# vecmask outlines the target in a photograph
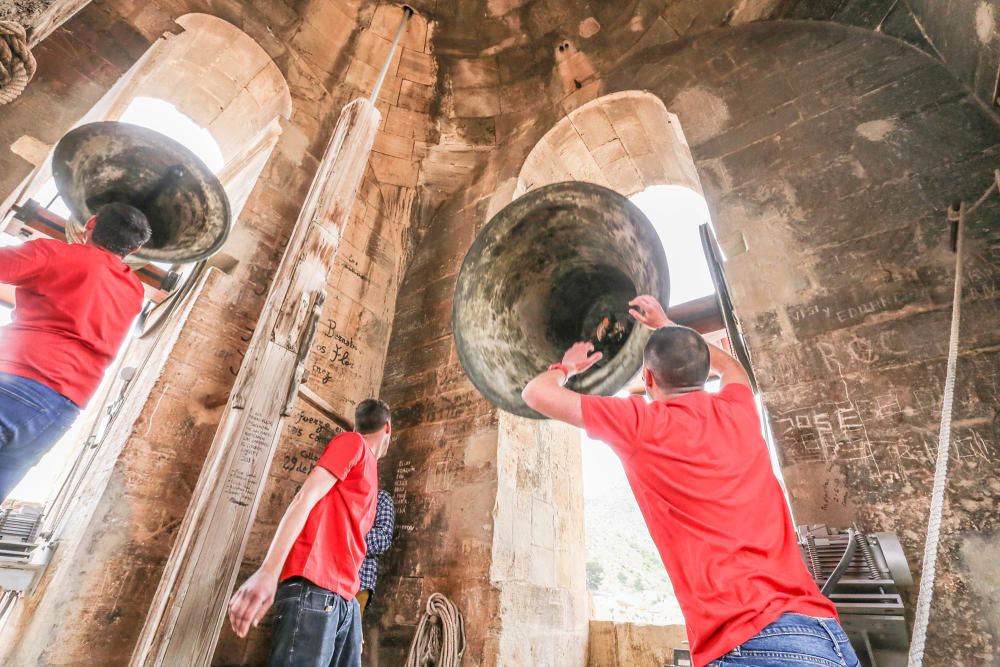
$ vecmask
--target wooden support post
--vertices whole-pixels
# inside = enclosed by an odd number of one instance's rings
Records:
[[[31,15],[30,6],[26,3],[23,12],[30,15],[24,17],[26,21],[24,27],[29,30],[29,46],[33,47],[42,41],[61,25],[91,2],[89,0],[55,0],[50,2],[48,7],[35,15]]]
[[[259,321],[158,588],[130,664],[134,666],[209,665],[224,621],[226,603],[234,584],[288,408],[301,382],[306,358],[325,295],[327,274],[332,269],[340,237],[356,197],[379,124],[379,113],[368,100],[357,99],[345,108],[311,187],[274,280]]]

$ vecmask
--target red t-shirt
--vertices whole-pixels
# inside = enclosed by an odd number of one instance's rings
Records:
[[[587,434],[610,444],[620,458],[639,507],[663,561],[682,610],[695,665],[703,666],[743,643],[786,612],[836,618],[835,606],[818,591],[800,556],[796,536],[778,480],[774,476],[752,393],[746,385],[729,384],[718,394],[695,392],[663,402],[647,403],[642,397],[616,398],[582,395],[582,413]]]
[[[0,248],[0,282],[16,286],[14,320],[0,330],[0,372],[21,376],[44,384],[79,406],[84,406],[100,384],[105,369],[111,363],[143,303],[143,287],[135,273],[117,256],[96,246],[41,239],[14,247]]]
[[[367,550],[365,539],[374,522],[378,487],[376,458],[360,434],[349,432],[338,435],[330,442],[317,464],[335,476],[338,480],[330,491],[313,508],[302,531],[296,540],[286,560],[280,577],[282,581],[294,576],[301,576],[318,586],[334,592],[349,601],[359,590],[359,570]]]

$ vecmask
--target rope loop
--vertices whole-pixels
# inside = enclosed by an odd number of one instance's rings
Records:
[[[0,21],[0,106],[8,103],[19,97],[35,73],[37,65],[34,57],[29,48],[27,35],[23,26],[13,21]]]
[[[465,649],[464,619],[455,604],[439,593],[433,593],[427,600],[425,611],[420,620],[410,648],[405,667],[460,667]]]

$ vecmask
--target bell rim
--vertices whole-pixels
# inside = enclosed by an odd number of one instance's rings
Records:
[[[183,157],[185,166],[193,166],[198,172],[198,182],[204,187],[214,191],[215,197],[221,205],[218,217],[224,222],[219,227],[221,231],[211,244],[196,252],[170,256],[159,256],[156,249],[141,248],[130,256],[146,262],[167,262],[179,264],[193,263],[207,259],[217,253],[225,244],[235,225],[230,202],[224,187],[215,173],[191,150],[176,140],[156,130],[132,123],[121,121],[104,120],[87,123],[73,128],[58,140],[52,154],[52,175],[60,196],[74,217],[82,224],[85,220],[75,198],[69,196],[68,188],[64,189],[62,181],[70,182],[68,160],[71,156],[61,154],[69,150],[72,145],[90,139],[115,134],[119,136],[123,133],[144,142],[145,146],[156,148],[166,147],[173,153]],[[154,137],[159,146],[148,140]]]

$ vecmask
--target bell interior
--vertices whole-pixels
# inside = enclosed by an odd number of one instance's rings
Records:
[[[156,132],[124,123],[105,122],[81,126],[65,136],[57,147],[53,162],[53,173],[60,193],[77,218],[84,220],[110,202],[122,202],[142,210],[149,221],[152,233],[150,241],[136,254],[139,258],[157,261],[192,261],[212,255],[227,237],[230,225],[228,200],[220,182],[195,155],[176,142]]]
[[[538,417],[519,397],[527,381],[562,355],[574,342],[589,341],[604,357],[592,370],[571,380],[570,387],[586,393],[613,394],[641,368],[641,354],[649,333],[628,316],[628,302],[638,294],[651,293],[665,300],[669,289],[665,256],[656,232],[642,213],[622,195],[589,183],[563,183],[532,191],[497,214],[479,234],[464,262],[456,290],[453,321],[460,359],[474,385],[497,406],[523,416]]]

